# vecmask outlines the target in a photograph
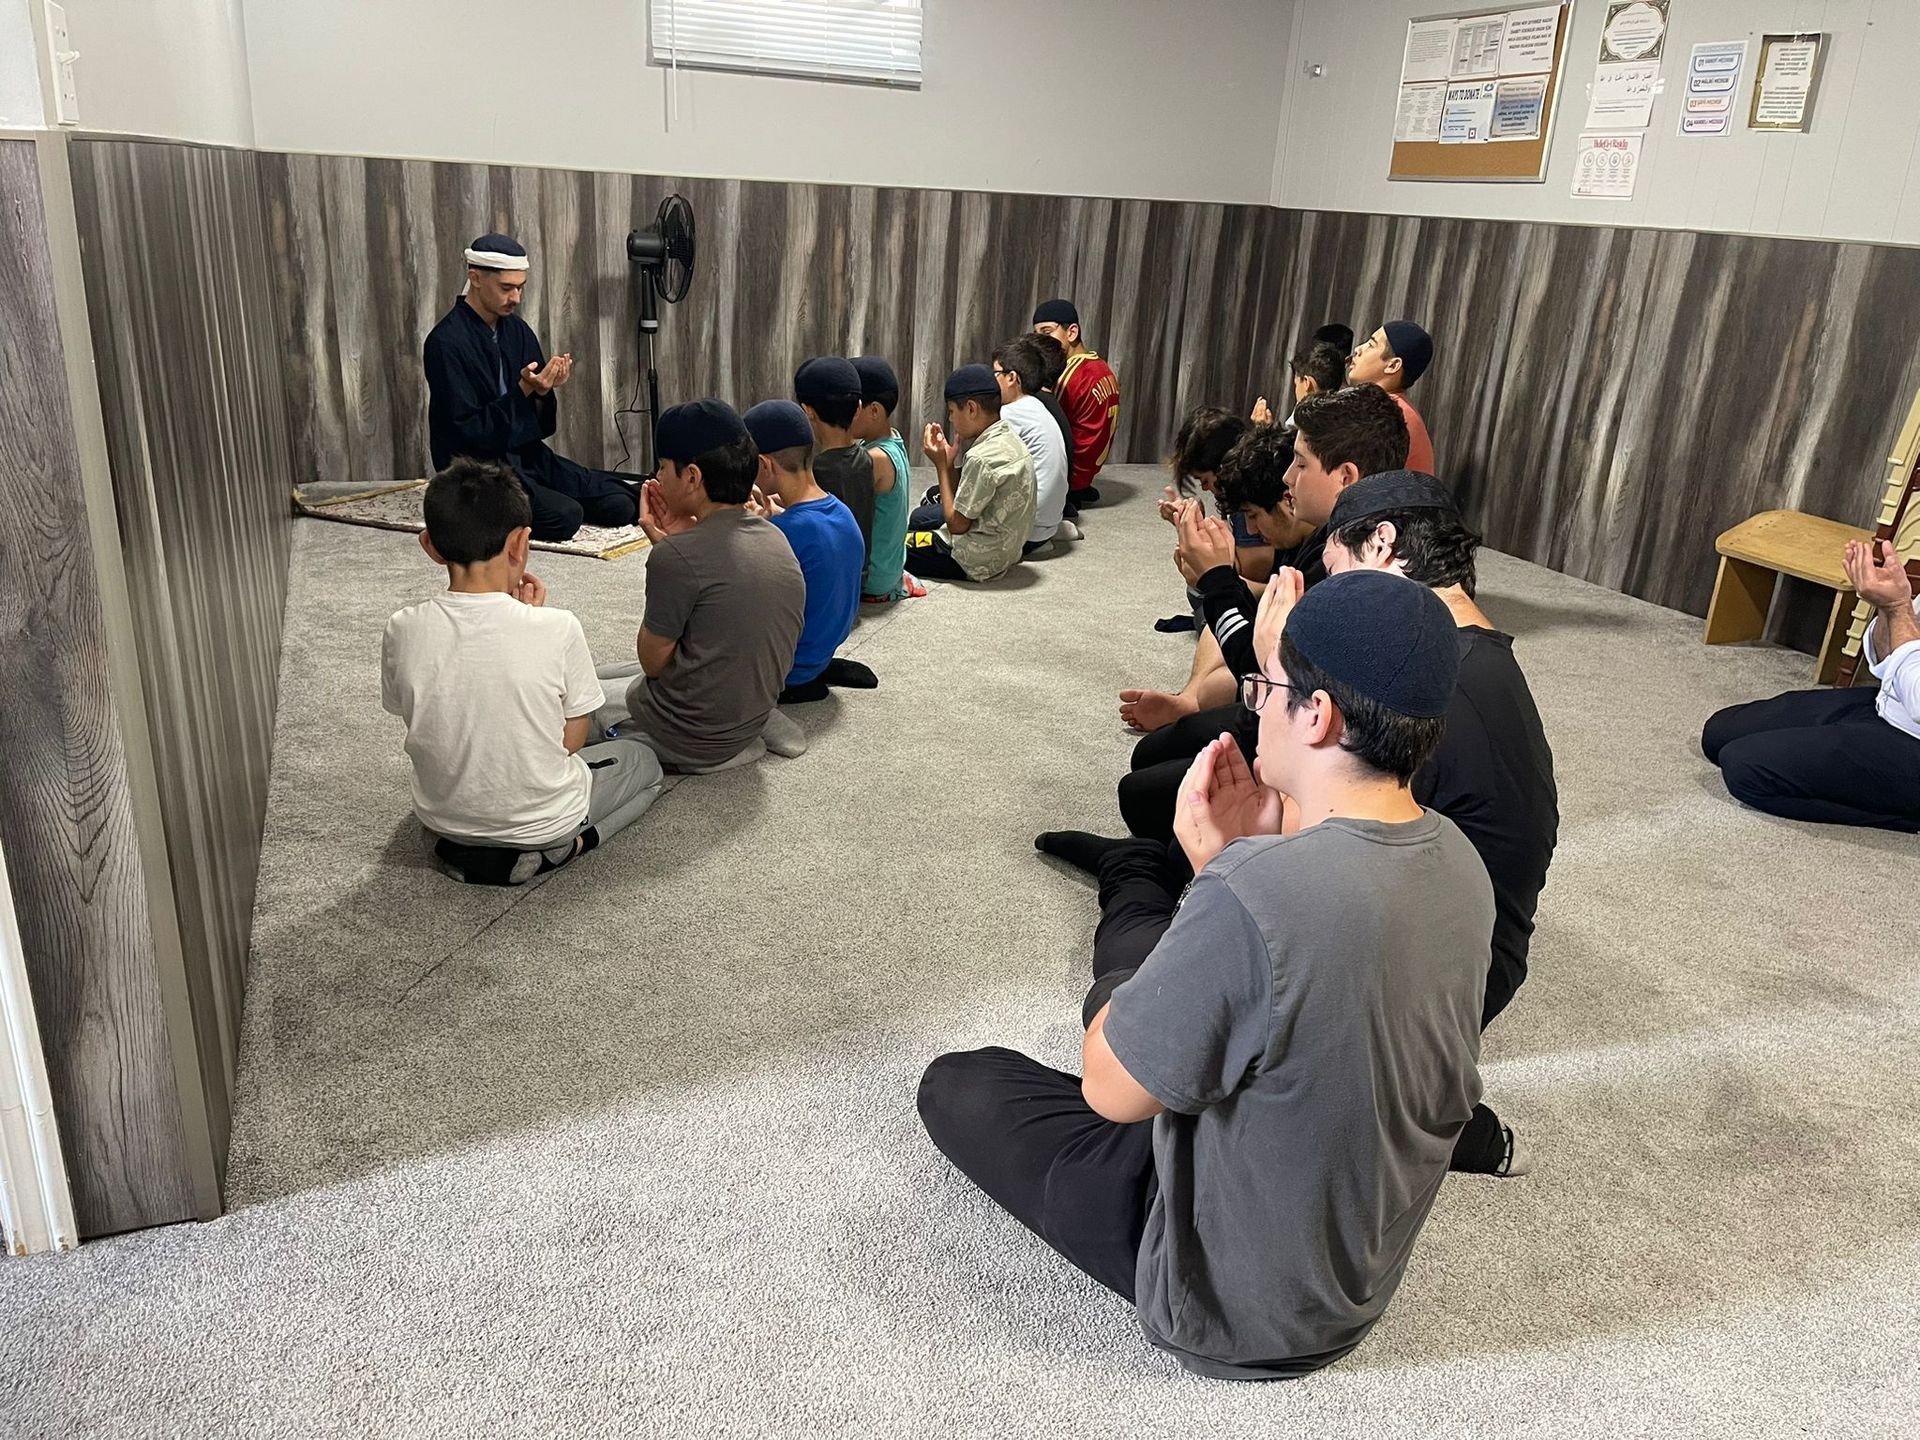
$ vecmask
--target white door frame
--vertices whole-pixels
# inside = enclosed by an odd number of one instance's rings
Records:
[[[4,856],[0,849],[0,1239],[8,1255],[74,1249],[78,1239],[63,1154],[61,1149]]]

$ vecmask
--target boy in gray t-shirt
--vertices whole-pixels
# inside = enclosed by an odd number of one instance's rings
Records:
[[[660,473],[642,490],[641,523],[654,546],[648,558],[645,612],[636,642],[638,661],[600,671],[602,681],[632,678],[623,695],[597,713],[602,727],[645,741],[666,768],[694,772],[719,768],[759,745],[795,655],[805,612],[805,581],[787,539],[766,519],[748,510],[759,454],[739,415],[719,400],[702,400],[668,409],[659,420],[656,447]]]
[[[1183,783],[1176,833],[1198,876],[1165,937],[1089,1022],[1079,1078],[1002,1049],[941,1056],[923,1077],[918,1103],[931,1137],[958,1167],[1069,1260],[1134,1302],[1146,1336],[1201,1375],[1248,1379],[1298,1376],[1338,1359],[1360,1342],[1392,1297],[1480,1089],[1476,1058],[1494,904],[1484,866],[1454,824],[1413,800],[1408,781],[1437,742],[1458,667],[1453,620],[1432,591],[1396,575],[1366,570],[1329,578],[1297,603],[1262,673],[1247,678],[1244,699],[1260,718],[1259,758],[1251,771],[1231,738],[1208,747]]]

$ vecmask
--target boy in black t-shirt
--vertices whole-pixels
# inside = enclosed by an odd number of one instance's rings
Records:
[[[866,446],[854,438],[850,430],[862,399],[861,377],[852,362],[841,357],[816,357],[805,361],[796,373],[794,382],[795,398],[807,413],[816,437],[811,471],[820,487],[846,504],[859,526],[868,562],[872,557],[875,504],[874,466]]]

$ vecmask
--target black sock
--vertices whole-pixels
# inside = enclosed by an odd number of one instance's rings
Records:
[[[1450,1165],[1451,1170],[1462,1173],[1497,1174],[1506,1158],[1507,1137],[1497,1114],[1483,1103],[1476,1105],[1466,1125],[1457,1139]]]
[[[828,663],[821,677],[826,685],[844,688],[875,689],[879,685],[875,672],[865,665],[849,659],[834,657]]]
[[[777,703],[783,705],[809,703],[827,699],[830,681],[824,673],[813,680],[797,685],[787,686],[780,692]]]
[[[437,857],[457,874],[464,883],[495,886],[507,886],[513,883],[513,871],[524,853],[516,849],[498,847],[467,845],[443,837],[436,840],[434,850]]]
[[[1046,831],[1035,838],[1035,848],[1093,875],[1099,875],[1102,860],[1109,854],[1132,843],[1129,839],[1113,839],[1085,831]]]

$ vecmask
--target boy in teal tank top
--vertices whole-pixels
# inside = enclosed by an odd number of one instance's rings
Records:
[[[867,445],[874,462],[874,509],[871,551],[862,584],[862,599],[868,603],[883,603],[925,594],[925,588],[903,570],[910,509],[910,465],[904,441],[890,420],[899,400],[899,383],[891,364],[880,356],[862,356],[852,360],[862,382],[861,403],[849,431],[854,438]]]

